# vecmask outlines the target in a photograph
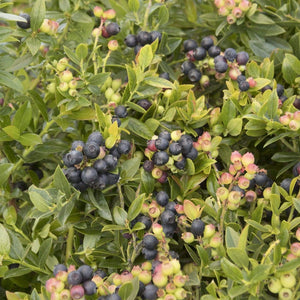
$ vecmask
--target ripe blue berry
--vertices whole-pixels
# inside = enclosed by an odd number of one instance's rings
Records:
[[[208,36],[206,37],[204,37],[201,41],[201,46],[207,50],[211,47],[212,47],[214,43],[212,38]]]
[[[191,231],[194,235],[195,237],[202,236],[204,231],[205,225],[205,224],[202,220],[198,219],[197,219],[193,220],[193,221],[191,225]]]
[[[185,154],[189,153],[191,150],[193,146],[193,141],[191,136],[187,135],[182,135],[178,142],[179,142],[179,143],[182,148],[182,153]]]
[[[144,224],[145,226],[145,230],[151,229],[149,228],[152,226],[152,222],[150,218],[150,217],[143,215],[141,215],[137,217],[137,222],[140,222]]]
[[[159,297],[157,295],[158,287],[156,287],[156,286],[152,284],[149,284],[145,286],[145,289],[143,293],[143,298],[144,296],[145,300],[155,300]]]
[[[214,58],[214,62],[215,64],[220,62],[227,63],[227,61],[224,56],[220,55],[219,55]]]
[[[249,59],[249,54],[247,52],[243,51],[239,52],[238,51],[236,58],[237,63],[240,65],[246,65]]]
[[[145,31],[140,31],[137,36],[137,37],[139,44],[143,46],[147,44],[150,44],[152,40],[151,35],[149,32]]]
[[[199,61],[205,59],[207,54],[206,51],[206,49],[202,47],[197,47],[193,52],[193,56],[195,60]]]
[[[150,33],[151,39],[151,43],[155,41],[157,39],[158,39],[160,43],[162,36],[162,34],[158,31],[153,31],[151,32]]]
[[[78,271],[73,271],[69,273],[67,279],[69,285],[77,285],[82,283],[83,279],[81,273]]]
[[[155,145],[158,150],[165,150],[167,149],[169,145],[169,141],[167,139],[161,138],[159,138],[155,140]]]
[[[190,61],[187,60],[186,62],[185,60],[181,66],[181,69],[182,73],[185,73],[183,74],[188,75],[189,71],[196,68],[195,64]]]
[[[236,50],[232,48],[227,48],[224,53],[224,57],[229,61],[232,62],[236,59],[237,55]]]
[[[154,235],[148,234],[149,235],[145,235],[143,239],[143,244],[144,248],[149,249],[147,250],[152,250],[156,249],[158,244],[158,240]]]
[[[148,248],[143,248],[142,251],[143,255],[144,253],[144,257],[146,260],[150,260],[155,259],[158,253],[158,251],[156,249],[152,250],[146,249]]]
[[[63,271],[67,272],[68,271],[67,267],[63,264],[59,264],[55,266],[53,270],[53,275],[55,276],[59,273],[57,272]]]
[[[154,165],[153,161],[147,160],[143,163],[143,167],[146,172],[151,172],[153,170],[154,166]]]
[[[127,140],[121,140],[118,145],[117,149],[120,154],[128,154],[130,152],[131,148],[131,143]]]
[[[167,80],[171,80],[170,79],[169,73],[165,72],[164,72],[160,74],[159,77]]]
[[[160,166],[164,165],[165,164],[169,161],[169,155],[164,151],[158,151],[160,152],[155,152],[152,158],[152,162],[153,161],[155,165]]]
[[[163,231],[167,238],[172,238],[177,228],[177,224],[175,223],[171,224],[163,224]]]
[[[71,150],[82,151],[83,148],[85,144],[83,143],[85,142],[78,140],[80,141],[74,141],[71,146]]]
[[[241,83],[240,81],[238,85],[240,90],[241,91],[247,91],[250,87],[249,83],[246,81],[241,81]]]
[[[188,72],[188,77],[191,82],[196,82],[200,80],[202,76],[202,74],[200,70],[196,69],[193,69]]]
[[[107,276],[106,272],[101,269],[99,269],[95,271],[95,275],[97,275],[101,277],[101,278],[105,278]]]
[[[121,105],[117,106],[114,110],[115,115],[120,118],[124,118],[128,115],[127,108],[125,106]]]
[[[117,161],[118,162],[117,158],[110,154],[109,154],[105,156],[103,160],[104,160],[107,166],[107,170],[110,171],[115,169],[117,165]]]
[[[111,121],[112,123],[117,122],[119,128],[121,125],[121,120],[118,118],[120,117],[114,116],[113,115]]]
[[[198,151],[193,147],[188,153],[184,154],[185,157],[191,159],[191,160],[195,160],[198,156]]]
[[[71,167],[75,165],[80,164],[83,159],[83,156],[82,152],[74,150],[72,150],[64,156],[63,160],[64,164],[68,167]]]
[[[284,91],[284,86],[280,84],[277,84],[277,93],[278,97],[281,97],[283,95]]]
[[[109,35],[110,36],[117,35],[120,31],[120,27],[117,23],[113,22],[110,23],[105,27],[107,32]]]
[[[216,46],[211,46],[208,50],[208,52],[209,56],[214,58],[215,57],[219,55],[220,55],[221,51],[220,47]]]
[[[76,270],[81,273],[83,280],[84,281],[91,280],[93,277],[93,270],[90,266],[86,265],[83,265],[81,266]]]
[[[105,174],[99,174],[98,179],[96,181],[93,186],[95,189],[99,189],[101,190],[105,188],[108,184],[108,180],[107,173],[103,173]]]
[[[94,168],[90,167],[86,167],[82,170],[81,177],[82,181],[86,184],[88,185],[92,185],[96,182],[98,178],[98,174],[96,170]]]
[[[220,73],[224,73],[226,72],[228,68],[228,64],[224,62],[218,61],[220,62],[215,63],[215,68],[216,72]]]
[[[88,138],[87,142],[94,142],[98,144],[99,146],[103,146],[104,145],[104,141],[103,137],[101,133],[97,131],[96,131],[92,133],[91,133]]]
[[[197,43],[196,41],[192,39],[187,39],[189,40],[186,40],[183,42],[184,52],[188,52],[197,48]]]
[[[90,280],[86,281],[82,284],[82,285],[84,289],[85,293],[85,295],[93,295],[97,293],[97,287],[95,283],[96,282],[94,282]]]
[[[106,174],[107,178],[107,185],[112,185],[116,184],[119,180],[120,177],[119,174],[108,173]]]
[[[246,81],[247,78],[243,75],[239,75],[237,78],[237,82],[239,83],[245,81]]]
[[[124,41],[127,47],[134,48],[136,45],[137,47],[138,41],[136,35],[130,34],[128,35],[127,36]]]
[[[174,212],[170,210],[165,210],[161,215],[161,222],[163,225],[168,224],[174,224],[175,222],[175,217],[176,217]]]
[[[22,29],[26,29],[30,28],[31,25],[30,20],[30,15],[29,15],[25,13],[21,13],[20,16],[21,17],[23,17],[26,21],[27,22],[17,21],[16,25],[17,23],[17,26],[21,28]]]
[[[160,206],[164,207],[168,204],[169,200],[169,196],[165,191],[161,191],[157,193],[156,197],[156,201]]]
[[[159,139],[160,138],[161,138],[165,139],[169,141],[171,140],[171,134],[167,131],[166,130],[161,132],[158,134]]]
[[[138,101],[137,104],[138,105],[140,106],[147,111],[151,106],[152,104],[149,100],[145,99],[142,99]]]
[[[182,148],[180,144],[177,142],[172,142],[169,146],[169,153],[172,155],[177,155],[181,153],[182,152]]]
[[[67,178],[70,183],[79,183],[81,180],[81,170],[74,167],[71,167],[67,169],[65,174]]]
[[[186,164],[186,159],[185,157],[181,157],[183,158],[179,161],[175,161],[174,163],[175,167],[181,170],[183,170],[185,168]]]
[[[85,145],[83,149],[83,152],[85,156],[89,159],[93,159],[97,157],[98,156],[100,152],[100,148],[98,144],[92,141],[90,142],[88,141]]]
[[[95,161],[93,165],[93,168],[97,170],[96,171],[99,173],[97,174],[105,173],[107,170],[107,166],[106,162],[102,159],[99,159]]]

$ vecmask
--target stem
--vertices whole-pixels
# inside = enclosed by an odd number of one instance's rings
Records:
[[[280,240],[277,240],[273,242],[268,249],[263,255],[263,257],[261,261],[261,265],[264,264],[266,258],[270,255],[271,251],[275,248],[276,245],[280,243]]]
[[[279,139],[281,140],[284,145],[292,151],[294,152],[294,147],[287,142],[284,138]]]
[[[96,75],[98,71],[97,57],[96,53],[98,41],[99,39],[99,35],[96,35],[94,43],[92,52],[93,54],[92,59],[94,67],[94,74]],[[105,19],[101,18],[101,22],[99,27],[99,31],[101,35],[103,24],[104,24],[104,20]]]
[[[68,260],[71,255],[72,251],[73,240],[74,234],[74,230],[73,225],[70,225],[68,233],[67,243],[66,248],[66,253],[65,262],[66,264]]]
[[[121,186],[119,182],[117,184],[118,190],[120,201],[120,206],[123,210],[124,208],[124,198],[121,187]]]
[[[40,268],[23,261],[10,258],[8,258],[6,259],[12,263],[17,263],[25,267],[27,267],[34,271],[41,272],[39,273],[50,274],[44,270],[43,270]]]
[[[102,73],[105,73],[105,69],[107,62],[108,58],[110,57],[111,51],[112,50],[109,50],[105,58],[104,58],[102,67],[103,69],[102,68]]]
[[[148,24],[148,19],[150,11],[152,4],[152,0],[149,0],[148,5],[145,12],[144,18],[144,22],[142,30],[147,30]]]

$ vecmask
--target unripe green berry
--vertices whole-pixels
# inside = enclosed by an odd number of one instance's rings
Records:
[[[50,93],[54,94],[56,90],[56,86],[54,82],[50,83],[47,87],[47,89]]]
[[[112,96],[114,93],[113,89],[111,88],[107,88],[105,92],[105,96],[107,100],[110,100]]]
[[[121,95],[119,93],[115,93],[111,96],[110,101],[111,101],[115,103],[119,103],[121,100]]]
[[[59,85],[59,90],[63,92],[64,92],[68,91],[69,87],[68,83],[66,82],[61,82]]]
[[[291,273],[286,273],[280,276],[280,281],[283,287],[286,288],[291,288],[295,286],[296,284],[296,280],[295,276]]]
[[[277,278],[273,278],[269,280],[268,287],[269,291],[275,294],[279,293],[280,289],[281,291],[282,286],[280,280]]]
[[[279,293],[279,299],[282,300],[292,300],[293,298],[293,293],[290,289],[286,288],[282,288]]]
[[[120,79],[115,79],[111,82],[111,86],[114,91],[118,90],[120,88],[122,84],[122,80]]]
[[[60,80],[63,82],[65,82],[69,83],[73,78],[73,76],[71,72],[72,71],[67,70],[63,71],[60,75]]]

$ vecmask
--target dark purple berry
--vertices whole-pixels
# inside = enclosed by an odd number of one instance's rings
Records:
[[[117,122],[118,127],[122,126],[121,125],[121,119],[120,121],[119,117],[115,116],[112,116],[111,123],[114,124],[112,123]]]
[[[264,86],[261,90],[262,94],[263,93],[267,90],[272,90],[272,87],[269,85]]]
[[[143,215],[141,215],[137,217],[137,222],[140,222],[144,224],[145,226],[145,230],[147,230],[151,228],[152,224],[151,218],[147,216]]]
[[[165,150],[167,149],[169,145],[169,141],[167,139],[161,138],[159,138],[155,140],[155,145],[158,150]]]
[[[117,148],[119,153],[122,154],[128,154],[130,152],[131,148],[131,143],[127,140],[121,140],[119,143]]]
[[[99,173],[97,174],[105,173],[107,170],[107,166],[106,162],[102,159],[99,159],[95,161],[93,165],[93,168],[97,170],[96,171]]]
[[[236,50],[232,48],[227,48],[224,53],[224,57],[229,61],[232,62],[236,59],[237,55]]]
[[[159,77],[170,81],[170,78],[169,73],[165,72],[164,72],[160,74]]]
[[[296,109],[300,110],[300,97],[298,97],[294,100],[293,104]]]
[[[98,156],[100,152],[100,148],[98,144],[94,142],[90,141],[92,142],[87,142],[84,147],[83,150],[84,155],[89,159],[93,159],[97,157]]]
[[[90,167],[85,167],[82,171],[81,175],[81,179],[84,183],[88,185],[92,185],[96,182],[98,178],[98,174],[96,170],[94,168]]]
[[[243,75],[239,75],[237,78],[237,82],[239,83],[245,81],[246,81],[247,78]]]
[[[182,159],[178,161],[175,161],[174,163],[175,167],[181,170],[183,170],[185,168],[186,164],[186,158],[182,157]]]
[[[188,153],[184,154],[185,157],[191,159],[191,160],[195,160],[198,156],[198,151],[193,147]]]
[[[95,275],[97,275],[101,277],[101,278],[105,278],[107,276],[106,272],[101,269],[99,269],[95,271]]]
[[[135,55],[137,55],[142,47],[141,45],[138,45],[134,47],[134,51]]]
[[[175,207],[177,205],[176,202],[172,201],[169,201],[165,207],[165,210],[169,210],[171,211],[176,215],[177,213]]]
[[[83,265],[81,266],[76,270],[81,273],[83,281],[91,280],[93,277],[93,270],[90,266],[86,265]]]
[[[180,144],[177,142],[172,142],[169,146],[169,153],[172,155],[177,155],[181,153],[182,152],[182,148]]]
[[[118,162],[117,158],[110,154],[109,154],[105,156],[103,160],[104,160],[107,166],[107,170],[110,171],[114,170],[116,167]]]
[[[239,86],[240,91],[247,91],[250,87],[249,83],[247,82],[249,81],[241,81],[243,82],[239,82],[238,86]]]
[[[195,60],[199,61],[205,59],[207,54],[206,51],[206,49],[202,47],[197,47],[193,52],[193,56]]]
[[[148,234],[144,236],[143,240],[143,244],[144,248],[149,249],[147,250],[152,250],[156,249],[158,244],[158,240],[154,235]]]
[[[186,75],[188,75],[189,71],[196,68],[195,64],[188,60],[186,62],[185,60],[181,66],[181,72],[185,74]]]
[[[93,186],[96,190],[97,189],[103,190],[108,184],[108,180],[107,173],[103,173],[105,174],[99,174],[98,178],[94,184]]]
[[[143,163],[143,167],[146,172],[151,172],[153,170],[154,166],[154,165],[153,161],[147,160]]]
[[[157,295],[158,287],[156,287],[156,286],[152,284],[149,284],[145,286],[145,289],[143,293],[143,298],[146,300],[155,300],[159,297]]]
[[[124,118],[128,115],[127,108],[125,106],[121,105],[117,106],[114,110],[115,115],[120,118]]]
[[[68,168],[65,172],[66,177],[70,183],[79,183],[81,180],[81,170],[74,167],[69,167],[71,168]]]
[[[164,130],[166,131],[163,131],[158,134],[158,138],[162,138],[167,140],[170,141],[171,141],[171,135],[168,131]]]
[[[214,58],[215,57],[219,55],[220,55],[221,51],[220,47],[216,46],[211,46],[208,50],[208,52],[209,56]]]
[[[152,250],[146,249],[148,248],[143,248],[142,251],[143,254],[145,259],[148,260],[150,260],[155,259],[158,253],[158,251],[156,249]]]
[[[107,185],[112,185],[116,184],[119,180],[120,177],[119,174],[108,173],[106,174],[107,178]]]
[[[96,132],[91,133],[88,138],[87,141],[88,142],[94,142],[98,144],[99,146],[103,146],[104,144],[104,140],[102,134],[98,131],[94,131]]]
[[[150,33],[146,31],[140,31],[137,35],[138,42],[143,46],[147,44],[150,44],[152,42],[152,38]]]
[[[127,47],[134,48],[136,45],[137,47],[138,41],[136,35],[130,34],[125,38],[125,40],[124,41]]]
[[[281,97],[283,95],[284,91],[284,86],[280,84],[277,84],[277,90],[276,88],[278,97]]]
[[[163,224],[163,231],[165,234],[167,238],[172,238],[177,228],[177,224],[175,223],[171,224]]]
[[[216,56],[214,59],[214,63],[216,64],[220,62],[225,63],[227,63],[227,61],[224,56],[220,55]]]
[[[140,106],[147,111],[151,106],[152,104],[149,100],[145,99],[142,99],[138,101],[137,104],[138,105]]]
[[[85,146],[84,142],[79,140],[80,141],[74,141],[71,146],[71,150],[82,151],[84,146]]]
[[[193,146],[193,140],[191,136],[184,134],[186,135],[182,135],[178,142],[179,142],[179,143],[182,148],[182,153],[185,154],[189,153],[191,150]]]
[[[265,173],[261,172],[260,172],[256,174],[254,180],[255,178],[255,183],[259,186],[264,187],[267,182],[268,178],[268,177]]]
[[[215,63],[215,68],[216,72],[220,73],[224,73],[226,72],[228,68],[228,64],[224,62],[220,62],[222,61]]]
[[[294,177],[296,177],[300,175],[300,162],[298,162],[293,168],[292,172],[293,172]]]
[[[120,27],[117,23],[113,22],[109,23],[109,24],[105,26],[106,30],[109,35],[110,36],[117,35],[120,31]]]
[[[160,42],[162,37],[162,34],[158,31],[152,31],[151,33],[150,31],[151,41],[152,42],[154,42],[157,38],[159,43]]]
[[[160,152],[155,152],[152,158],[152,162],[153,161],[155,165],[160,166],[165,165],[169,160],[169,154],[168,156],[167,152],[163,151],[158,151]]]
[[[247,52],[243,51],[239,52],[238,51],[236,58],[237,63],[240,65],[246,65],[249,59],[249,54]]]
[[[53,274],[55,277],[58,273],[58,272],[62,271],[66,272],[68,271],[67,267],[63,264],[59,264],[55,266],[53,270]]]
[[[192,39],[187,39],[189,40],[186,40],[183,42],[184,52],[188,52],[197,48],[197,46],[198,46],[196,41]]]
[[[68,167],[71,167],[75,165],[80,164],[83,159],[83,155],[82,152],[74,150],[72,150],[64,156],[63,160],[64,164]]]
[[[191,82],[196,82],[200,80],[202,76],[202,74],[200,70],[196,69],[191,69],[188,73],[188,77]]]
[[[121,156],[122,155],[118,152],[118,148],[117,146],[113,146],[110,150],[109,148],[109,154],[110,154],[117,158],[118,160]]]
[[[161,217],[161,223],[164,224],[174,224],[175,222],[175,213],[173,211],[169,210],[167,210],[163,211],[163,212],[160,217]]]
[[[84,282],[83,282],[82,286],[83,286],[85,294],[86,295],[93,295],[97,293],[97,287],[94,281],[89,280]]]
[[[201,46],[207,50],[214,45],[213,39],[211,37],[207,36],[208,37],[204,37],[201,41]]]
[[[67,278],[68,284],[74,286],[72,285],[77,285],[82,283],[83,279],[81,273],[78,271],[73,271],[69,273]]]
[[[164,207],[168,204],[169,200],[169,196],[165,191],[161,191],[157,193],[156,197],[156,201],[160,206]]]
[[[205,224],[202,220],[198,219],[194,219],[191,225],[191,231],[194,235],[195,237],[202,236],[204,231],[205,225]]]
[[[29,15],[26,13],[22,13],[21,12],[20,17],[23,17],[26,21],[27,22],[17,21],[16,25],[17,23],[17,26],[21,28],[22,29],[26,29],[30,28],[31,24],[30,19],[30,15]]]
[[[73,187],[81,192],[85,191],[88,187],[88,185],[81,181],[77,183],[73,183],[72,185]]]

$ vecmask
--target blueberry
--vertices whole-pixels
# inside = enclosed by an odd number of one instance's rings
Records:
[[[192,150],[193,146],[193,140],[191,136],[187,135],[182,135],[178,142],[179,142],[179,143],[182,148],[182,153],[185,154],[189,153]]]
[[[246,81],[247,78],[243,75],[239,75],[237,78],[237,82],[239,83],[245,81]]]
[[[112,185],[116,184],[119,180],[120,177],[119,174],[108,173],[106,174],[107,176],[107,185]]]
[[[199,127],[201,128],[197,128],[193,129],[196,131],[198,137],[202,135],[204,131],[203,128]]]
[[[170,249],[169,254],[173,259],[175,259],[179,260],[180,256],[179,255],[176,251],[171,250]]]
[[[119,117],[115,116],[112,116],[111,123],[117,122],[118,127],[122,126],[121,125],[121,119],[120,121]]]
[[[188,153],[184,154],[185,157],[191,159],[191,160],[195,160],[198,156],[198,152],[193,146],[192,148]]]
[[[175,161],[174,163],[175,167],[181,170],[183,170],[185,168],[186,164],[186,158],[183,157],[180,161]]]
[[[171,134],[167,131],[165,130],[161,132],[158,134],[159,139],[160,138],[161,138],[165,139],[169,141],[171,141]]]
[[[157,295],[158,287],[156,287],[156,286],[152,284],[149,284],[145,286],[145,289],[143,293],[143,296],[145,300],[155,300],[159,297]]]
[[[197,47],[193,52],[193,54],[194,58],[198,61],[205,59],[207,54],[206,51],[206,49],[202,47]]]
[[[15,182],[13,185],[14,190],[15,189],[17,188],[21,190],[22,191],[24,191],[28,189],[28,188],[27,184],[23,181],[17,181],[19,182]]]
[[[152,162],[153,161],[155,165],[160,166],[165,165],[169,160],[169,154],[168,156],[167,152],[163,151],[158,151],[160,152],[155,152],[152,158]]]
[[[283,103],[289,98],[284,95],[283,94],[280,98],[279,96],[279,101],[280,99],[282,103]]]
[[[128,35],[127,36],[124,41],[127,47],[134,48],[136,45],[137,47],[138,41],[136,35],[130,34]]]
[[[83,279],[81,273],[78,271],[73,271],[69,273],[67,278],[68,284],[74,286],[72,285],[77,285],[82,283]]]
[[[145,226],[145,230],[147,230],[151,228],[152,224],[151,218],[147,216],[143,215],[141,215],[137,217],[137,222],[140,222],[144,224]]]
[[[177,213],[175,207],[177,205],[176,202],[172,201],[169,201],[165,207],[165,210],[169,210],[171,211],[176,215]]]
[[[139,287],[138,296],[142,297],[141,296],[143,295],[145,288],[145,284],[143,282],[139,281]]]
[[[68,167],[71,167],[75,165],[80,164],[83,159],[83,156],[82,152],[74,150],[72,150],[64,156],[63,160],[64,164]]]
[[[120,140],[120,141],[117,148],[119,153],[122,154],[127,154],[129,153],[131,149],[131,145],[130,141],[126,140]]]
[[[95,189],[99,189],[102,190],[107,186],[108,180],[107,175],[105,174],[100,174],[98,177],[97,181],[95,182],[93,186]]]
[[[156,197],[156,201],[160,206],[164,207],[168,204],[169,200],[169,196],[165,191],[161,191],[157,193]]]
[[[107,276],[106,272],[101,269],[99,269],[95,271],[95,275],[97,275],[101,277],[101,278],[105,278]]]
[[[224,53],[224,57],[229,61],[232,62],[236,59],[237,55],[236,50],[232,48],[227,48]]]
[[[300,97],[298,97],[294,100],[293,105],[294,107],[299,110],[300,108]]]
[[[158,253],[158,251],[156,249],[152,250],[148,250],[147,248],[143,248],[142,251],[143,254],[145,259],[148,260],[150,260],[155,259]]]
[[[214,62],[215,64],[220,62],[227,63],[227,61],[224,56],[220,55],[219,55],[214,58]]]
[[[161,223],[164,224],[174,224],[175,222],[175,213],[173,211],[169,210],[165,210],[161,215]]]
[[[79,140],[78,141],[74,141],[71,146],[71,150],[73,150],[82,151],[84,146],[85,146],[84,142]]]
[[[68,168],[65,172],[67,173],[65,173],[66,177],[70,183],[79,183],[81,180],[81,170],[74,167],[72,167]]]
[[[105,144],[104,141],[102,134],[98,131],[94,131],[96,132],[91,133],[88,138],[87,141],[88,142],[94,142],[98,144],[99,146],[103,146]]]
[[[150,31],[151,41],[152,42],[154,42],[157,38],[159,43],[160,42],[162,37],[162,34],[158,31],[152,31],[151,33]]]
[[[172,238],[177,228],[177,224],[175,223],[171,224],[163,224],[163,231],[165,234],[167,238]]]
[[[91,280],[93,277],[93,270],[90,266],[86,265],[83,265],[81,266],[76,270],[81,273],[83,281]]]
[[[98,174],[96,170],[94,168],[90,167],[86,167],[82,170],[81,177],[82,181],[86,184],[88,185],[92,185],[96,182],[98,178]]]
[[[169,141],[167,139],[161,138],[159,138],[155,140],[155,145],[158,150],[165,150],[167,149],[169,145]]]
[[[215,68],[216,72],[220,73],[224,73],[226,72],[228,68],[228,64],[224,62],[220,62],[222,61],[215,63]]]
[[[134,47],[134,52],[136,56],[142,47],[141,45],[138,45]]]
[[[109,154],[105,156],[103,160],[104,160],[107,166],[107,170],[110,171],[115,169],[117,165],[118,161],[117,158],[110,154]]]
[[[207,50],[211,47],[212,47],[214,43],[212,38],[208,36],[206,37],[204,37],[201,41],[201,46]]]
[[[195,237],[202,236],[204,231],[205,225],[205,224],[202,220],[198,219],[194,219],[191,225],[191,231],[194,235]]]
[[[124,118],[128,115],[127,108],[125,106],[121,105],[120,105],[116,107],[114,111],[115,115],[120,118]]]
[[[196,41],[192,39],[187,39],[189,40],[186,40],[183,42],[184,52],[188,52],[197,48],[197,46],[198,46]]]
[[[137,36],[138,42],[143,46],[147,44],[150,44],[152,40],[151,34],[149,32],[145,31],[140,31]]]
[[[118,148],[117,146],[113,146],[110,150],[109,148],[109,154],[110,154],[117,158],[118,160],[121,156],[122,155],[118,152]]]
[[[236,58],[237,63],[240,65],[246,65],[249,59],[249,54],[247,52],[243,51],[239,52],[238,51]]]
[[[292,180],[292,178],[285,178],[280,184],[280,186],[284,189],[289,193],[290,187]],[[298,181],[297,181],[294,187],[292,194],[298,193],[299,191],[299,185]]]
[[[81,181],[77,183],[73,183],[72,185],[73,187],[81,192],[85,191],[88,187],[88,185]]]
[[[106,162],[102,159],[99,159],[95,161],[93,165],[93,168],[97,170],[96,171],[99,173],[97,174],[105,173],[107,170],[107,166]]]
[[[151,106],[152,104],[149,100],[145,99],[142,99],[138,101],[137,104],[138,105],[140,106],[147,111]]]
[[[30,15],[29,15],[26,13],[22,13],[21,12],[20,17],[23,17],[26,21],[27,22],[17,21],[16,25],[17,23],[17,26],[21,28],[22,29],[26,29],[30,28],[31,25],[30,20]]]
[[[250,87],[249,83],[247,82],[249,81],[243,81],[238,84],[240,91],[247,91]]]
[[[172,155],[177,155],[181,153],[182,152],[182,148],[180,144],[177,142],[172,142],[169,146],[169,153]]]
[[[170,81],[170,78],[169,73],[165,72],[164,72],[160,74],[159,77]]]
[[[292,172],[293,172],[294,177],[296,177],[300,175],[300,162],[298,162],[293,168]]]
[[[188,60],[186,62],[185,60],[181,66],[181,70],[183,74],[184,73],[186,75],[188,75],[189,71],[196,68],[195,64]]]
[[[221,51],[220,47],[216,46],[211,46],[208,50],[208,52],[209,56],[214,58],[215,57],[219,55],[220,55]]]
[[[265,173],[261,172],[260,172],[256,174],[254,180],[255,178],[255,183],[259,186],[264,187],[267,182],[268,178],[268,177]]]
[[[63,264],[58,264],[57,266],[56,264],[53,270],[53,274],[55,277],[58,273],[58,272],[62,271],[66,272],[68,271],[67,267]]]
[[[283,95],[284,91],[284,86],[280,84],[277,84],[277,93],[278,97],[281,97]]]
[[[114,293],[109,295],[108,295],[106,300],[122,300],[120,296],[118,294]]]
[[[89,281],[85,281],[82,285],[84,289],[85,293],[85,295],[93,295],[97,293],[97,287],[95,283],[96,282],[94,282],[90,280]]]
[[[158,244],[158,240],[154,235],[148,234],[149,235],[145,235],[143,239],[143,244],[144,248],[149,249],[147,250],[152,250],[156,249]]]
[[[242,197],[246,196],[245,195],[245,190],[241,188],[237,185],[235,185],[232,187],[232,191],[236,191],[241,193]]]
[[[120,27],[117,23],[113,22],[110,23],[105,27],[107,32],[109,35],[110,36],[117,35],[120,31]]]
[[[196,82],[200,80],[202,76],[202,74],[200,70],[196,69],[191,69],[188,73],[188,77],[191,82]]]
[[[144,160],[143,167],[146,172],[151,172],[153,170],[154,166],[154,165],[153,161],[147,160],[145,162]]]
[[[100,152],[100,148],[98,144],[94,142],[90,141],[92,142],[87,142],[84,147],[83,150],[84,155],[89,159],[93,159],[97,157],[98,156]]]
[[[269,85],[264,86],[261,90],[263,94],[266,90],[272,90],[272,87]]]

